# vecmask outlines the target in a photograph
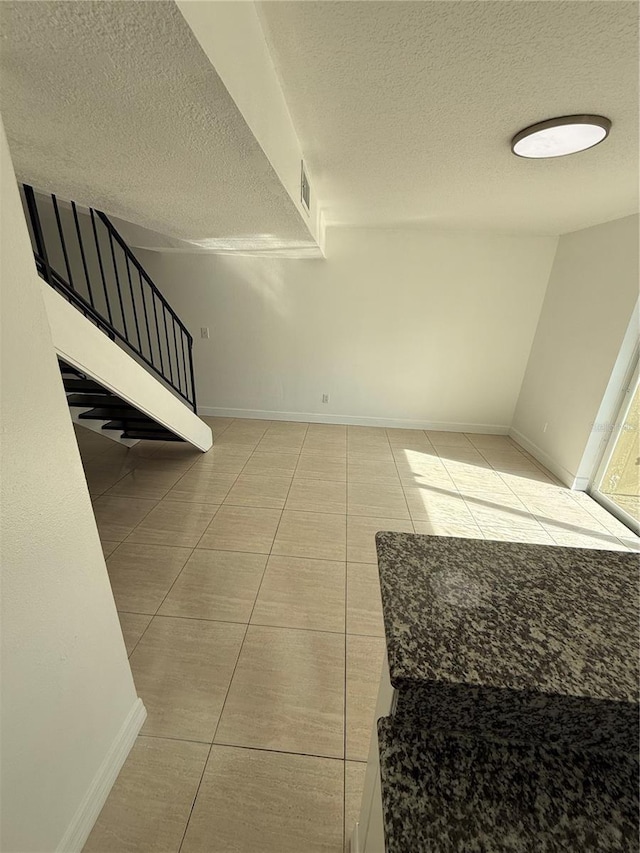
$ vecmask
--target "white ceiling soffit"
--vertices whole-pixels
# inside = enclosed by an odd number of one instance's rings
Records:
[[[178,240],[197,241],[202,250],[286,250],[288,246],[316,248],[308,229],[222,82],[173,2],[87,2],[0,2],[2,45],[0,60],[2,113],[16,170],[20,179]]]
[[[260,2],[260,16],[299,138],[324,203],[326,222],[381,225],[428,224],[438,227],[488,228],[509,232],[563,233],[634,213],[638,204],[638,3],[632,2],[403,2],[313,2]],[[521,160],[510,152],[510,138],[519,130],[541,119],[577,113],[603,114],[614,122],[609,140],[591,150],[556,160]]]

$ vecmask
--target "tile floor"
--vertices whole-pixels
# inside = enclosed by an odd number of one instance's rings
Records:
[[[210,418],[216,445],[205,455],[181,444],[141,442],[128,451],[99,435],[77,428],[78,439],[135,682],[149,717],[86,845],[84,853],[301,853],[341,853],[358,813],[384,643],[374,544],[375,531],[386,530],[614,549],[638,548],[638,538],[587,496],[564,488],[507,437],[358,427]]]

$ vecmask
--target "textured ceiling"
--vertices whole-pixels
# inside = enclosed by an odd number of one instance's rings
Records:
[[[206,241],[206,247],[273,249],[290,244],[314,246],[305,225],[228,93],[174,3],[168,2],[0,2],[1,48],[0,63],[2,112],[16,171],[21,179],[175,238]]]
[[[561,234],[636,211],[638,182],[638,4],[634,2],[357,2],[270,2],[258,4],[261,18],[296,128],[325,208],[326,221],[371,224],[429,223],[442,227],[476,227]],[[592,150],[557,160],[526,161],[510,153],[510,137],[522,127],[549,117],[586,112],[603,113],[614,122],[610,139]]]

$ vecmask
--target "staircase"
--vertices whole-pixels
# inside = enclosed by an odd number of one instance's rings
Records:
[[[141,440],[174,441],[185,441],[179,436],[162,426],[79,371],[61,361],[60,368],[68,404],[75,422],[92,429],[100,428],[108,437],[120,439],[122,443],[133,443]]]
[[[196,400],[191,335],[104,212],[60,200],[54,195],[36,193],[30,185],[21,185],[21,194],[38,274],[49,287],[44,287],[45,303],[54,342],[58,354],[64,387],[73,421],[129,446],[140,440],[186,441],[205,451],[211,444],[210,428],[196,416]]]

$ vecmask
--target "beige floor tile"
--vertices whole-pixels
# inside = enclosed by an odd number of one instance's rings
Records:
[[[346,459],[347,451],[347,447],[346,436],[341,438],[332,439],[328,439],[321,437],[313,437],[308,435],[303,444],[301,454],[307,456],[318,456],[336,459]]]
[[[213,466],[205,466],[201,467],[194,467],[179,479],[167,495],[167,499],[174,501],[183,501],[197,503],[221,504],[236,481],[238,474],[227,472],[221,472]]]
[[[524,506],[520,507],[479,504],[467,498],[466,502],[475,520],[480,527],[506,527],[533,528],[540,529],[540,525],[534,516],[526,510]]]
[[[381,531],[389,531],[413,533],[414,529],[411,521],[388,518],[353,516],[347,516],[347,560],[353,562],[376,563],[377,559],[375,544],[375,533]]]
[[[400,483],[396,485],[364,483],[353,483],[349,481],[347,493],[347,511],[349,515],[372,516],[379,516],[389,518],[409,519],[410,515],[404,493]]]
[[[270,556],[250,622],[257,624],[323,631],[345,632],[345,566],[343,562],[283,556]]]
[[[105,558],[109,556],[118,546],[121,543],[105,540],[101,540],[102,550],[103,548],[103,553]]]
[[[324,455],[310,452],[303,451],[300,456],[296,470],[296,477],[307,479],[313,479],[328,480],[336,482],[346,482],[347,474],[346,451],[343,457],[328,454]]]
[[[327,513],[336,513],[346,515],[346,483],[317,479],[306,479],[296,475],[291,485],[286,504],[287,510]]]
[[[310,423],[308,426],[307,437],[341,437],[346,439],[347,430],[347,426],[343,424]]]
[[[424,430],[428,439],[436,448],[456,446],[473,447],[469,439],[464,433],[446,431]]]
[[[438,456],[447,466],[447,463],[459,463],[456,467],[465,469],[480,468],[488,469],[492,466],[481,453],[473,448],[462,446],[445,446],[438,448]]]
[[[233,473],[238,474],[242,471],[249,459],[252,453],[251,449],[246,449],[239,447],[227,447],[225,446],[219,447],[215,444],[212,448],[201,456],[194,464],[190,470],[194,471],[206,468],[211,468],[221,473]]]
[[[492,469],[473,466],[466,466],[462,463],[450,462],[445,462],[445,465],[456,487],[461,491],[469,490],[476,491],[489,491],[495,493],[503,492],[508,493],[510,490],[508,486],[502,479],[500,474]]]
[[[430,443],[424,430],[412,429],[390,428],[385,430],[388,441],[392,447],[403,447],[412,443],[421,445]]]
[[[497,450],[501,450],[509,452],[513,450],[519,451],[520,449],[516,444],[509,436],[493,434],[470,433],[465,434],[469,441],[476,447],[482,450],[486,449]]]
[[[346,625],[347,633],[384,637],[384,628],[379,578],[377,564],[347,563],[347,584]]]
[[[151,620],[152,616],[136,613],[119,612],[118,615],[128,656],[130,655],[144,633]]]
[[[366,771],[366,763],[361,762],[345,761],[345,853],[351,853],[350,846],[350,842],[354,827],[359,820],[361,810]]]
[[[204,532],[219,508],[217,505],[194,503],[166,499],[160,502],[128,538],[129,542],[195,547]]]
[[[223,448],[238,453],[252,453],[257,446],[263,434],[249,433],[238,433],[232,432],[233,425],[226,429],[216,440],[216,447],[220,449]]]
[[[215,738],[215,742],[339,758],[343,757],[344,693],[344,635],[250,625],[235,672]]]
[[[248,461],[243,471],[243,474],[262,475],[267,475],[277,477],[292,477],[298,463],[298,457],[297,453],[255,451]]]
[[[342,823],[343,805],[342,762],[330,759],[221,746],[213,746],[183,845],[181,853],[210,853],[214,851],[242,853],[339,853],[342,849]]]
[[[160,500],[178,480],[182,476],[174,471],[153,470],[148,468],[136,468],[120,480],[108,490],[107,494],[155,499]]]
[[[204,416],[200,415],[200,417],[211,429],[215,433],[220,434],[233,423],[233,418],[217,416]]]
[[[104,495],[97,498],[93,505],[96,522],[101,539],[122,542],[132,531],[148,514],[157,504],[155,500]]]
[[[254,475],[241,473],[225,498],[225,505],[283,509],[291,483],[291,477],[277,477],[271,474]]]
[[[417,534],[428,535],[449,536],[461,538],[484,539],[483,533],[476,523],[472,521],[464,522],[457,522],[454,520],[439,520],[435,519],[430,522],[422,522],[418,521],[414,522],[415,531]]]
[[[269,452],[292,453],[299,455],[303,445],[304,439],[303,435],[294,434],[290,435],[285,433],[267,433],[261,439],[256,448],[257,452]]]
[[[163,617],[155,616],[130,658],[132,671],[137,690],[147,709],[148,717],[143,729],[143,734],[211,742],[216,728],[245,632],[245,626],[240,624]]]
[[[139,737],[128,757],[93,829],[83,849],[84,853],[177,853],[188,821],[192,805],[207,758],[209,747],[204,744],[145,737]]]
[[[281,510],[259,508],[239,507],[225,505],[221,507],[199,542],[199,548],[269,554],[271,549],[281,515]]]
[[[347,635],[346,644],[346,759],[367,761],[371,735],[373,730],[375,711],[385,649],[385,642],[383,638]]]
[[[541,544],[554,545],[554,540],[539,526],[538,528],[530,527],[529,528],[504,526],[492,527],[489,525],[482,525],[481,530],[484,538],[488,540],[499,541],[520,542],[532,544]]]
[[[348,464],[348,483],[390,484],[395,485],[399,484],[399,475],[395,462],[379,461],[371,461],[354,457],[351,457]]]
[[[413,521],[430,521],[436,518],[443,520],[447,519],[459,521],[472,521],[470,511],[462,495],[456,491],[430,486],[409,486],[405,484],[404,489],[406,500]]]
[[[512,473],[500,473],[501,480],[508,486],[511,491],[520,496],[524,496],[528,495],[545,497],[554,493],[558,493],[564,490],[563,486],[555,482],[541,471],[531,471],[526,472]]]
[[[276,537],[273,543],[272,554],[306,557],[330,560],[345,560],[346,517],[336,514],[290,511],[284,510]]]
[[[363,459],[367,461],[376,462],[385,461],[391,463],[394,461],[394,456],[390,446],[387,444],[372,444],[372,445],[349,442],[347,448],[347,460],[356,460]]]
[[[158,612],[162,615],[248,623],[266,564],[266,555],[228,551],[194,549],[180,576]]]
[[[167,593],[183,568],[191,552],[189,548],[160,545],[134,543],[128,540],[119,546],[107,559],[107,568],[116,605],[119,610],[154,615]]]
[[[611,550],[622,550],[625,546],[621,544],[619,539],[613,535],[597,529],[581,528],[572,525],[568,526],[557,523],[543,523],[542,527],[551,537],[556,544],[561,546],[583,548]]]

